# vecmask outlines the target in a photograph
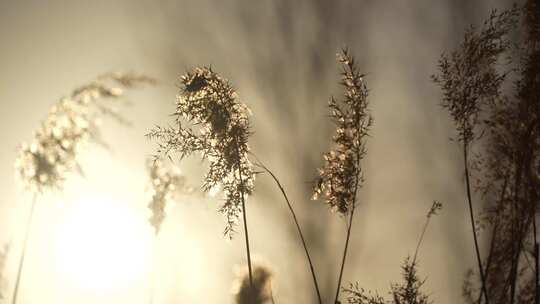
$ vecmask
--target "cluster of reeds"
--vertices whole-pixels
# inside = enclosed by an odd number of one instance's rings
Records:
[[[443,55],[439,63],[439,74],[433,78],[443,89],[443,105],[452,115],[459,134],[459,141],[463,150],[467,199],[469,207],[478,270],[467,278],[464,285],[464,293],[469,303],[540,303],[539,264],[536,219],[540,195],[540,44],[540,6],[538,1],[529,0],[521,7],[516,6],[501,12],[494,11],[481,28],[470,28],[466,33],[462,44],[449,55]],[[477,235],[480,230],[490,245],[484,251],[480,248]],[[480,216],[474,215],[473,200],[475,192],[483,211]],[[482,224],[482,230],[475,226],[476,221]],[[476,180],[475,186],[471,180]]]
[[[204,180],[203,190],[208,191],[217,187],[222,187],[225,201],[220,210],[226,217],[225,235],[231,237],[236,223],[242,213],[245,233],[249,284],[242,284],[247,290],[240,288],[237,298],[237,303],[245,303],[241,300],[248,294],[253,299],[248,303],[264,303],[269,299],[261,295],[261,289],[253,272],[251,261],[245,205],[246,199],[253,191],[254,172],[247,142],[250,134],[248,117],[250,113],[246,106],[238,101],[237,94],[229,82],[207,67],[197,67],[181,77],[182,87],[176,103],[175,127],[156,127],[147,136],[158,141],[157,158],[177,154],[182,158],[197,152],[209,163],[209,170]],[[329,103],[332,118],[336,125],[336,133],[333,139],[333,149],[324,156],[325,162],[324,167],[320,169],[314,192],[313,199],[321,195],[333,210],[348,218],[348,228],[338,280],[336,298],[338,300],[351,232],[358,190],[362,185],[363,179],[360,161],[366,156],[366,140],[373,121],[368,109],[368,91],[363,78],[348,50],[344,49],[338,56],[338,62],[342,65],[341,82],[345,90],[342,102],[332,98]],[[255,159],[254,163],[273,178],[284,197],[295,223],[308,261],[319,303],[322,301],[313,264],[299,223],[291,203],[283,187],[276,176],[258,159],[253,155]]]
[[[463,155],[466,204],[469,214],[477,268],[466,280],[464,286],[465,301],[471,303],[505,303],[540,304],[540,255],[537,237],[536,216],[540,199],[540,5],[538,1],[528,0],[523,7],[516,6],[502,12],[494,11],[480,28],[470,27],[456,50],[442,55],[433,81],[442,88],[442,106],[450,115],[456,128],[458,145]],[[156,158],[148,164],[152,190],[150,222],[157,236],[166,215],[167,204],[174,200],[176,191],[192,192],[184,177],[164,164],[160,158],[178,155],[180,159],[197,154],[209,164],[202,187],[205,192],[222,191],[223,202],[218,209],[225,217],[224,235],[230,238],[234,236],[238,222],[242,221],[246,247],[247,271],[241,273],[235,287],[234,301],[239,304],[275,303],[271,285],[272,273],[267,266],[252,265],[246,207],[247,199],[253,192],[257,166],[272,178],[283,197],[296,227],[312,278],[317,301],[323,303],[314,264],[292,203],[277,176],[252,153],[249,146],[251,112],[241,100],[231,83],[209,67],[196,67],[183,75],[177,100],[173,126],[153,128],[146,136],[158,142]],[[322,199],[331,210],[346,220],[347,227],[333,303],[368,304],[427,304],[431,301],[423,290],[424,281],[418,274],[418,253],[431,218],[443,207],[436,200],[429,210],[413,255],[406,258],[402,265],[402,282],[391,284],[388,298],[363,289],[359,282],[342,285],[353,227],[355,211],[359,206],[358,193],[364,182],[363,161],[367,154],[367,141],[373,121],[369,107],[368,90],[364,77],[349,50],[343,49],[338,55],[338,62],[342,67],[340,83],[344,91],[343,98],[329,100],[330,117],[336,128],[330,151],[324,154],[324,162],[318,172],[311,199]],[[139,83],[154,82],[149,77],[119,74],[110,74],[76,90],[56,104],[36,132],[30,144],[22,144],[16,163],[16,172],[26,187],[36,195],[45,191],[62,189],[69,173],[82,172],[78,159],[79,150],[92,140],[100,142],[98,116],[104,113],[124,122],[108,101],[122,95],[122,88],[130,88]],[[23,266],[28,233],[27,228],[13,298],[15,304]],[[488,250],[482,250],[480,232],[485,232],[489,245]],[[28,227],[34,210],[34,199]],[[0,269],[4,258],[3,254],[0,258]]]

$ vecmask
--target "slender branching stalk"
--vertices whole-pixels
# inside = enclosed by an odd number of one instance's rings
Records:
[[[414,253],[412,263],[415,264],[417,260],[417,256],[425,234],[432,216],[436,215],[438,211],[442,209],[442,203],[438,202],[439,201],[434,201],[431,207],[426,216],[426,220],[425,222],[421,233]]]
[[[16,304],[17,302],[20,284],[23,272],[26,253],[31,231],[32,220],[34,215],[36,204],[37,199],[37,195],[34,193],[32,200],[30,211],[26,224],[26,228],[21,255],[19,260],[16,278],[14,288],[12,299],[12,304]]]
[[[334,303],[338,302],[342,278],[345,266],[356,206],[357,193],[363,182],[363,173],[360,164],[367,152],[366,143],[369,131],[373,121],[368,109],[368,90],[363,78],[364,74],[360,73],[353,58],[347,49],[343,49],[338,56],[338,62],[342,65],[341,84],[345,90],[343,101],[337,101],[333,98],[330,99],[328,106],[331,112],[331,117],[336,126],[336,132],[333,138],[334,146],[332,150],[324,155],[325,166],[319,170],[319,175],[312,199],[317,199],[321,194],[332,210],[347,218],[347,233],[341,263]]]
[[[290,212],[296,227],[298,233],[306,256],[310,269],[314,286],[319,304],[322,304],[322,300],[318,283],[313,263],[310,256],[308,248],[295,212],[289,199],[282,185],[279,180],[272,171],[265,166],[261,161],[257,159],[256,165],[260,167],[270,175],[280,190],[282,194]]]
[[[482,263],[482,260],[478,243],[477,235],[476,220],[475,221],[473,206],[471,194],[470,177],[469,172],[468,158],[467,147],[467,142],[463,142],[463,152],[464,162],[465,178],[467,199],[469,211],[472,233],[473,231],[474,250],[475,248],[476,257],[479,270],[479,273],[482,284],[482,293],[484,293],[487,304],[489,304],[489,297],[488,297],[486,280]]]
[[[239,101],[238,95],[230,83],[208,67],[198,67],[182,76],[182,86],[176,103],[175,122],[175,127],[162,127],[158,126],[146,136],[159,141],[158,153],[170,157],[172,153],[176,152],[180,154],[180,158],[196,153],[200,153],[202,158],[209,161],[209,170],[204,178],[203,188],[205,192],[222,188],[225,200],[219,211],[225,215],[227,223],[223,233],[231,239],[241,213],[243,221],[250,281],[253,282],[246,210],[246,204],[247,196],[253,192],[255,175],[250,161],[247,156],[249,152],[248,139],[250,135],[249,109]]]
[[[253,273],[252,268],[251,255],[248,230],[247,218],[244,193],[245,192],[241,191],[241,202],[243,221],[244,232],[245,236],[246,252],[248,264],[248,268],[249,280],[251,286],[253,286]],[[238,171],[239,173],[240,187],[244,188],[244,182],[242,177],[243,175],[242,169],[240,161],[240,157],[238,157],[237,160]],[[237,154],[240,155],[237,140],[235,139]]]
[[[354,218],[355,205],[353,205],[349,216],[349,222],[348,222],[346,238],[345,245],[343,251],[342,258],[338,280],[337,289],[335,295],[334,303],[338,303],[339,298],[339,294],[341,290],[341,285],[344,268],[346,263],[346,259],[347,255],[351,232],[353,220]]]

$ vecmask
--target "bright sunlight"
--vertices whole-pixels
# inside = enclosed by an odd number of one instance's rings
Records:
[[[55,253],[60,275],[64,277],[66,281],[78,288],[105,291],[112,289],[119,289],[143,279],[147,273],[149,268],[150,244],[149,238],[142,237],[148,235],[148,228],[144,217],[138,215],[126,204],[115,201],[109,197],[103,195],[95,196],[90,195],[83,198],[68,211],[64,221],[61,225]]]

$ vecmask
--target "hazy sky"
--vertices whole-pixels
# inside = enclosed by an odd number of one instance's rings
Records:
[[[277,173],[297,208],[313,254],[325,298],[332,298],[345,234],[345,220],[329,212],[321,202],[310,202],[310,183],[322,161],[322,153],[328,149],[332,132],[325,106],[330,95],[340,96],[335,52],[345,45],[349,46],[367,77],[375,125],[368,146],[368,157],[364,163],[366,184],[361,190],[350,255],[343,282],[359,281],[364,287],[385,293],[391,282],[399,279],[401,261],[414,250],[427,210],[434,199],[444,202],[444,211],[432,222],[420,254],[420,275],[428,278],[425,286],[432,299],[441,304],[460,302],[463,273],[473,265],[472,241],[464,201],[459,149],[447,140],[454,134],[446,114],[439,108],[439,90],[430,80],[441,52],[456,45],[468,23],[479,24],[492,8],[502,8],[503,1],[398,0],[312,1],[0,1],[0,155],[1,197],[0,202],[0,242],[12,242],[12,255],[9,261],[7,295],[11,294],[13,275],[31,199],[15,181],[13,167],[18,143],[29,140],[50,107],[74,88],[107,71],[136,71],[158,78],[162,84],[128,93],[132,105],[123,112],[134,124],[130,128],[105,120],[103,130],[111,151],[92,146],[82,156],[86,178],[75,177],[66,185],[66,192],[39,199],[19,303],[146,303],[148,281],[144,273],[150,266],[153,249],[150,230],[137,231],[146,224],[144,208],[148,200],[145,159],[156,147],[143,136],[153,125],[166,123],[174,107],[178,76],[195,65],[209,65],[233,82],[243,100],[253,110],[252,150]],[[167,220],[158,246],[159,274],[156,303],[229,303],[234,266],[244,262],[243,234],[230,242],[222,238],[223,220],[216,210],[220,201],[193,197],[177,204]],[[275,269],[275,296],[279,303],[309,303],[314,295],[307,266],[287,209],[269,178],[261,175],[257,181],[255,195],[249,200],[248,211],[253,251]],[[110,203],[119,211],[131,210],[138,222],[135,229],[119,228],[119,239],[135,238],[143,243],[133,261],[142,271],[128,275],[131,279],[108,289],[80,284],[61,267],[76,267],[99,262],[77,258],[76,239],[94,238],[93,233],[64,236],[75,216],[82,212],[89,228],[94,221],[97,235],[115,234],[103,225],[112,215],[86,214],[83,205]],[[192,159],[179,165],[188,177],[197,184],[205,166]],[[113,256],[120,241],[96,253]],[[112,265],[99,266],[105,279]]]

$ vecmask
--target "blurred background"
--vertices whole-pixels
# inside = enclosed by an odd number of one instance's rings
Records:
[[[360,194],[344,283],[357,281],[367,289],[377,289],[383,296],[391,283],[400,279],[400,265],[406,256],[413,253],[428,209],[434,199],[444,203],[443,212],[432,221],[419,256],[421,278],[426,276],[425,290],[437,304],[461,302],[461,287],[466,269],[474,266],[472,241],[464,197],[460,150],[448,140],[455,133],[447,115],[439,106],[440,91],[430,80],[441,52],[455,47],[469,23],[480,24],[492,8],[505,8],[506,0],[326,1],[0,1],[0,190],[0,244],[12,244],[2,286],[6,300],[10,299],[31,199],[14,178],[13,165],[19,143],[29,140],[51,106],[61,97],[107,71],[133,71],[159,78],[160,85],[129,92],[128,98],[133,104],[122,112],[134,124],[130,128],[105,119],[102,132],[111,149],[92,145],[81,155],[85,177],[71,177],[63,192],[40,197],[34,218],[18,303],[148,303],[150,269],[158,267],[154,303],[233,303],[232,288],[236,267],[245,263],[244,235],[239,232],[231,242],[223,237],[224,219],[218,212],[219,198],[184,197],[171,208],[157,242],[147,221],[148,179],[144,161],[157,147],[143,136],[156,124],[167,124],[173,111],[179,75],[196,65],[209,65],[234,83],[243,101],[252,109],[254,133],[251,140],[252,150],[277,174],[292,200],[307,238],[326,303],[333,299],[346,228],[345,219],[331,213],[323,203],[310,201],[311,185],[334,130],[327,117],[327,99],[341,94],[335,52],[347,45],[367,77],[373,116],[375,120],[364,165],[366,182]],[[315,299],[309,270],[292,221],[277,188],[267,176],[259,176],[247,206],[252,252],[272,267],[275,276],[272,285],[277,303],[313,303]],[[178,164],[191,183],[198,185],[206,167],[196,158]]]

